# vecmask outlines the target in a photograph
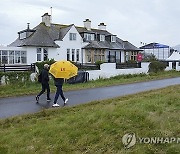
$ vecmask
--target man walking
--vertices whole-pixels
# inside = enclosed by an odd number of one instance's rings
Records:
[[[63,93],[62,87],[64,82],[64,79],[62,78],[54,78],[54,83],[57,89],[56,92],[55,96],[54,101],[53,107],[59,107],[59,104],[57,104],[57,99],[58,101],[59,95],[60,95],[64,102],[64,104],[65,106],[68,101],[68,98],[65,98],[64,94]]]
[[[48,71],[49,69],[49,65],[48,64],[44,64],[44,68],[41,73],[41,78],[40,76],[41,79],[42,89],[40,93],[36,96],[36,102],[39,103],[39,98],[47,89],[47,101],[51,101],[50,97],[50,93],[49,80],[49,75]]]

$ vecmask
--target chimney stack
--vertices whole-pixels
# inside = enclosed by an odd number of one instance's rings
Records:
[[[84,27],[88,30],[90,31],[91,29],[91,21],[89,19],[85,19],[87,20],[83,21],[84,23]]]
[[[45,13],[42,17],[42,22],[44,22],[46,26],[50,26],[51,24],[51,15],[50,15],[47,13]]]
[[[101,30],[106,30],[106,25],[104,23],[100,23],[98,26],[98,29]]]

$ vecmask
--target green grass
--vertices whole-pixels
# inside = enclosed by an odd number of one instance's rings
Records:
[[[31,115],[25,115],[3,120],[0,120],[0,153],[11,153],[9,154],[17,153],[29,153],[31,154],[38,153],[42,154],[47,153],[93,153],[132,153],[137,154],[154,153],[163,154],[167,153],[172,154],[179,153],[180,149],[180,145],[175,143],[169,144],[137,144],[129,149],[125,149],[122,143],[122,136],[127,133],[132,132],[141,137],[180,137],[180,111],[180,86],[178,85],[158,90],[146,92],[138,94],[101,101],[97,101],[82,105],[77,105],[79,106],[45,110]]]
[[[180,72],[172,71],[167,71],[169,72],[152,73],[148,75],[143,74],[137,75],[124,75],[113,77],[109,79],[101,79],[93,81],[89,81],[86,83],[74,84],[68,85],[70,84],[65,84],[63,88],[65,90],[63,91],[75,90],[100,87],[115,85],[130,83],[145,81],[159,79],[169,78],[174,77],[178,77],[180,76]],[[29,83],[31,82],[24,84],[19,84],[12,85],[0,86],[0,97],[18,96],[23,95],[38,94],[41,89],[41,84],[37,83]],[[55,92],[55,86],[53,85],[53,81],[50,82],[51,92]]]

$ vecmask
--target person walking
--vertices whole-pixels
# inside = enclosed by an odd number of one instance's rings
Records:
[[[60,95],[64,102],[64,107],[68,101],[68,98],[65,98],[62,88],[64,82],[64,78],[54,78],[54,83],[57,89],[56,90],[56,94],[55,94],[53,107],[59,107],[59,104],[57,104],[57,99],[58,101],[59,95]]]
[[[49,65],[48,64],[44,64],[44,68],[41,73],[40,79],[41,79],[42,90],[41,91],[36,97],[36,102],[39,103],[39,98],[47,89],[47,101],[51,101],[50,97],[50,93],[49,80],[49,74],[48,69],[49,71]]]

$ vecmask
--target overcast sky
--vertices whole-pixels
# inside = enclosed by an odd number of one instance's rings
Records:
[[[46,12],[50,13],[50,7],[52,7],[52,19],[53,23],[70,24],[74,24],[77,26],[83,26],[83,21],[88,18],[91,20],[92,28],[98,28],[98,23],[104,22],[107,26],[107,30],[112,33],[117,35],[120,38],[128,41],[139,47],[141,42],[147,43],[156,42],[168,45],[173,46],[180,44],[180,0],[0,0],[0,44],[7,45],[14,41],[18,37],[17,32],[23,30],[27,28],[27,23],[30,22],[30,28],[33,28],[41,22],[41,16]]]

